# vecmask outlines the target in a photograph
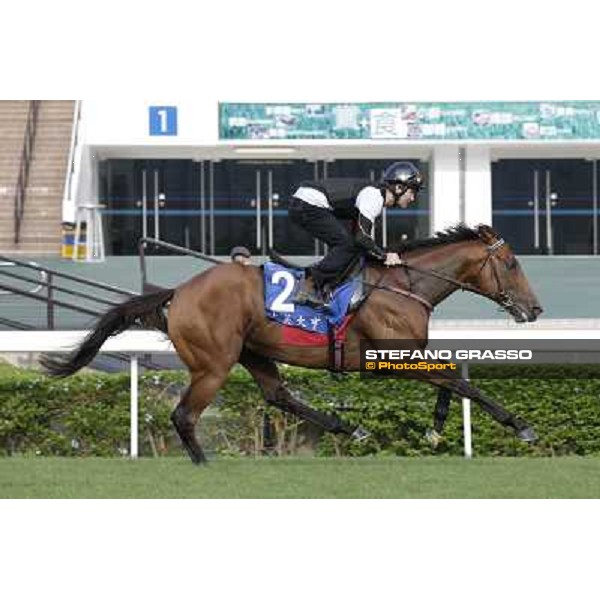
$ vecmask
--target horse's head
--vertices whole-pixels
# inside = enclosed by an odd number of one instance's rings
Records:
[[[479,289],[482,293],[496,302],[504,309],[513,316],[516,322],[535,321],[543,310],[510,246],[490,227],[485,225],[480,225],[477,229],[478,236],[484,247],[481,259],[474,263],[472,271],[469,275],[469,283]]]

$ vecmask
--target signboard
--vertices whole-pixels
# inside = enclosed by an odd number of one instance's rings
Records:
[[[360,139],[381,140],[600,140],[600,101],[560,102],[491,102],[469,103],[380,103],[358,104],[284,104],[220,103],[219,108],[219,138],[229,140]]]
[[[149,136],[177,136],[177,106],[149,106]]]

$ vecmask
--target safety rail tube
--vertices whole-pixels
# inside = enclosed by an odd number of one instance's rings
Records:
[[[14,204],[14,243],[19,245],[21,225],[24,211],[25,193],[27,186],[35,136],[40,100],[30,101],[26,125],[22,152],[20,161],[18,178],[15,191]]]
[[[75,169],[76,152],[79,141],[79,125],[81,117],[81,101],[77,100],[75,103],[69,151],[68,165],[65,180],[63,201],[72,201],[72,188]]]
[[[46,281],[38,282],[36,280],[21,274],[6,272],[0,272],[1,276],[13,278],[24,282],[38,284],[39,288],[45,287],[55,291],[74,295],[79,298],[90,300],[95,302],[112,306],[116,306],[121,303],[93,296],[88,293],[83,292],[70,289],[53,283],[52,279],[58,275],[50,273]],[[37,294],[37,290],[29,293]],[[3,285],[0,281],[0,288]]]
[[[139,294],[133,291],[118,287],[69,274],[30,263],[22,261],[12,257],[7,257],[0,255],[0,261],[10,262],[16,265],[24,267],[56,276],[65,278],[65,279],[96,288],[125,295],[135,296]]]
[[[141,238],[138,245],[139,249],[143,254],[144,248],[148,245],[152,245],[164,248],[181,254],[185,254],[199,258],[217,264],[224,264],[226,261],[221,260],[200,252],[185,248],[153,238]]]
[[[32,293],[37,293],[44,287],[40,284],[47,281],[47,273],[43,270],[39,272],[40,277],[39,281],[35,281],[35,287],[28,291]],[[18,266],[12,261],[8,261],[4,262],[0,261],[0,269],[7,267]],[[5,276],[10,276],[10,273],[4,271],[0,271],[0,275],[1,274]],[[13,292],[0,291],[0,296],[6,294],[10,294]],[[39,266],[36,262],[28,262],[33,266]]]
[[[38,281],[25,274],[0,270],[0,276],[5,280],[0,280],[0,289],[8,293],[46,303],[47,328],[51,330],[55,329],[55,307],[65,308],[81,314],[97,317],[101,316],[104,311],[115,306],[120,303],[96,294],[100,290],[127,297],[138,296],[136,292],[131,291],[42,267],[34,263],[24,262],[13,258],[9,261],[4,257],[0,255],[0,261],[6,261],[5,266],[21,266],[39,273],[43,274],[43,281]],[[6,278],[38,285],[33,292],[11,285],[5,281]],[[85,292],[55,284],[55,279],[63,278],[67,282],[73,282],[87,287]],[[87,300],[99,304],[100,308],[94,309],[74,303],[78,300]],[[54,296],[56,292],[67,295],[67,299],[58,299]],[[37,292],[43,288],[47,289],[44,295]],[[4,265],[0,262],[0,267]],[[91,295],[95,291],[96,295]]]
[[[147,272],[145,258],[146,258],[145,251],[146,247],[150,245],[166,249],[176,253],[188,255],[216,264],[225,264],[225,261],[213,257],[204,253],[185,248],[153,238],[142,237],[139,241],[138,246],[140,262],[140,266],[142,281],[142,289],[147,290]]]

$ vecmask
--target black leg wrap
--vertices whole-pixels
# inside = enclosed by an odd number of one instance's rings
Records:
[[[441,435],[443,431],[449,412],[452,391],[446,388],[442,388],[438,391],[438,395],[434,411],[434,430]]]
[[[193,422],[192,424],[188,417],[188,412],[179,404],[171,414],[171,420],[183,445],[187,451],[193,463],[198,464],[202,464],[206,463],[206,458],[201,448],[196,439]]]

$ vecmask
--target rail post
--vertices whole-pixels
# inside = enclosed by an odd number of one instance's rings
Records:
[[[463,419],[463,428],[464,450],[464,457],[468,459],[472,458],[472,438],[471,415],[471,399],[462,397]],[[468,364],[469,363],[465,362],[462,365],[462,379],[468,380],[469,373]]]
[[[47,326],[48,330],[54,330],[55,326],[54,313],[54,302],[53,298],[54,294],[53,285],[53,276],[50,272],[47,276]]]
[[[139,373],[138,356],[137,354],[132,354],[130,360],[130,458],[135,459],[138,457],[138,430],[139,388],[139,381],[138,377]]]

